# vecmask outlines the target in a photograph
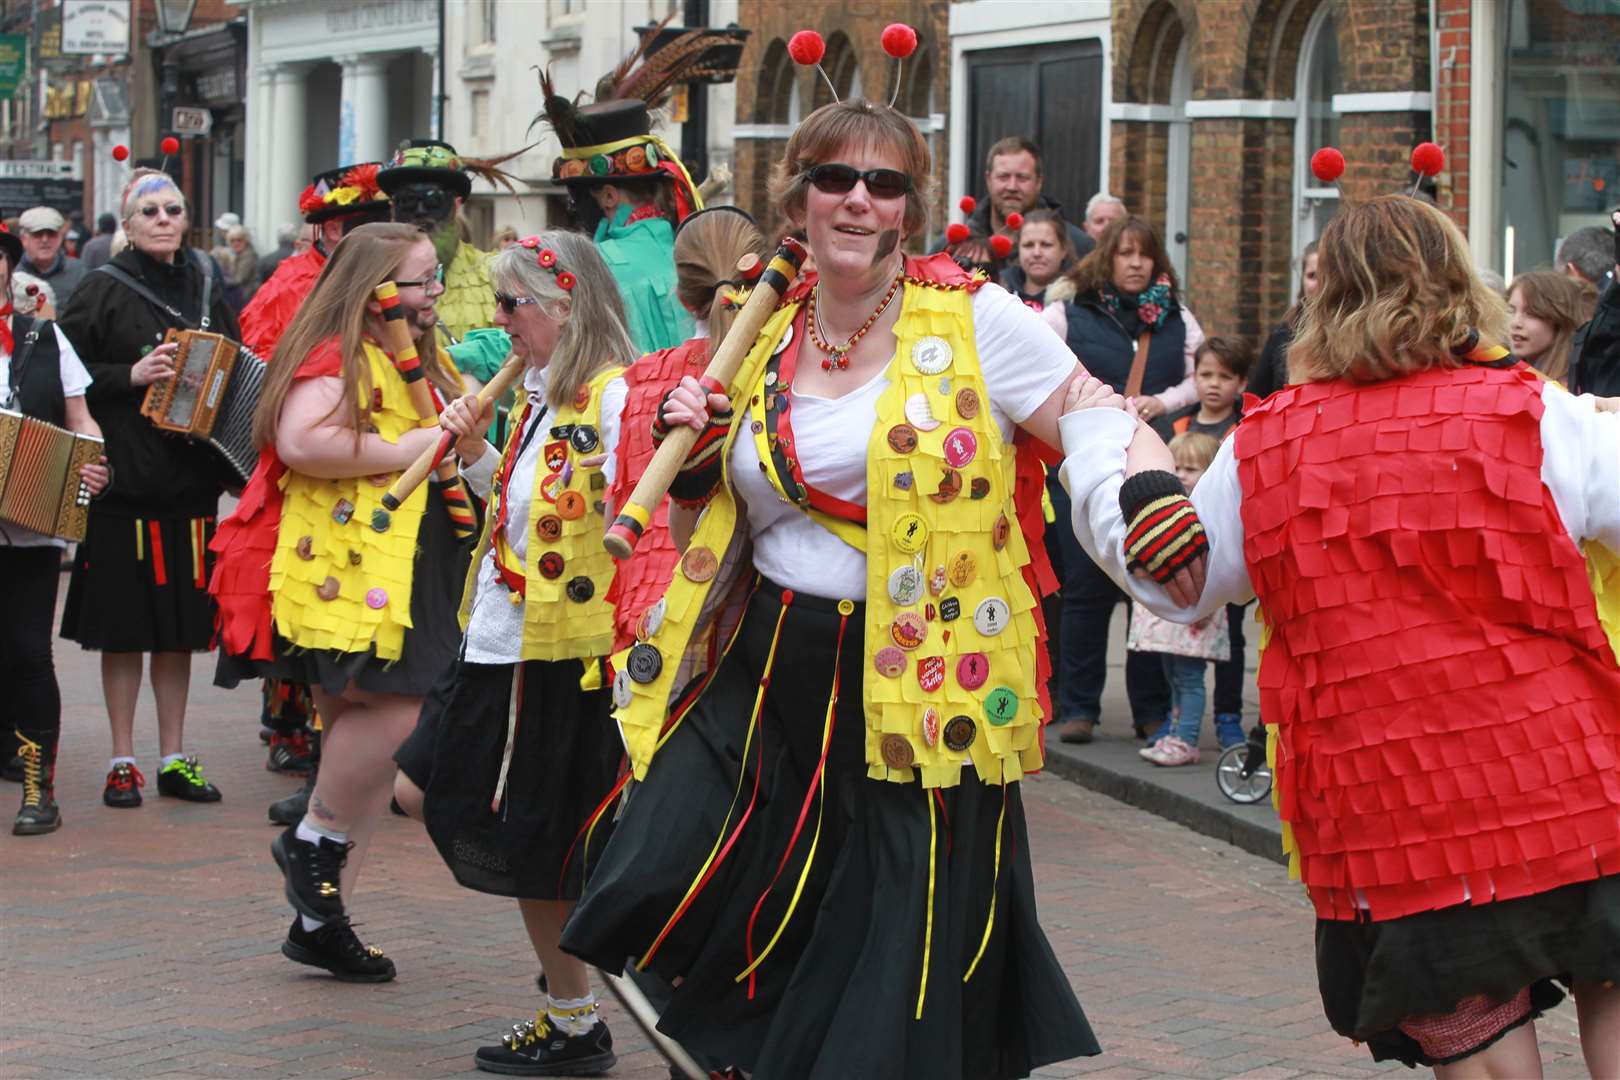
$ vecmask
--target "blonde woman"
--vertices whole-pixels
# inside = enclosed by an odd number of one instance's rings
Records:
[[[295,961],[326,969],[347,982],[393,979],[395,966],[379,951],[360,945],[346,912],[375,825],[387,805],[394,776],[393,751],[414,727],[425,695],[454,658],[459,639],[454,615],[466,562],[466,547],[455,541],[438,487],[421,487],[390,515],[380,503],[393,479],[439,437],[436,416],[422,414],[387,351],[382,310],[374,296],[376,285],[393,280],[409,331],[418,343],[431,343],[441,285],[432,241],[413,225],[367,224],[345,236],[279,344],[266,376],[253,428],[262,456],[235,515],[221,527],[219,567],[212,587],[221,607],[221,683],[232,686],[239,678],[272,676],[308,684],[324,725],[321,766],[306,816],[279,836],[272,848],[297,914],[281,951]],[[448,400],[462,389],[443,355],[426,347],[420,360],[434,392]]]
[[[615,281],[592,242],[576,234],[552,230],[509,246],[490,261],[497,324],[511,336],[513,354],[525,361],[524,390],[503,453],[484,441],[492,412],[470,395],[453,402],[441,422],[454,433],[462,472],[489,501],[488,525],[462,600],[466,632],[461,653],[428,700],[415,732],[398,750],[395,796],[407,813],[423,822],[457,881],[473,890],[515,898],[547,981],[547,1001],[501,1043],[477,1050],[476,1067],[525,1074],[593,1074],[613,1065],[612,1037],[598,1014],[584,963],[558,950],[560,931],[612,830],[605,803],[618,778],[624,749],[611,714],[611,678],[604,667],[613,639],[613,560],[602,548],[604,492],[612,477],[611,445],[624,401],[623,383],[615,378],[635,356]]]
[[[1211,540],[1203,599],[1189,611],[1123,570],[1120,548],[1133,508],[1156,492],[1123,473],[1132,423],[1118,395],[1095,383],[1078,388],[1061,423],[1076,532],[1085,549],[1145,606],[1185,623],[1256,595],[1271,633],[1259,676],[1262,712],[1273,731],[1276,796],[1293,865],[1317,911],[1316,950],[1323,1005],[1332,1027],[1382,1058],[1433,1066],[1439,1078],[1540,1076],[1534,1018],[1573,988],[1587,1065],[1593,1076],[1620,1076],[1620,790],[1613,777],[1620,736],[1620,604],[1588,583],[1588,565],[1620,549],[1620,417],[1533,375],[1495,345],[1507,324],[1501,299],[1477,278],[1463,236],[1441,211],[1402,195],[1343,209],[1319,239],[1320,289],[1306,309],[1288,361],[1296,381],[1253,409],[1222,447],[1191,497]]]

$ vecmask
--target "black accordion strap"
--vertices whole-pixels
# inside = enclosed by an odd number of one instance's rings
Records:
[[[0,406],[10,409],[16,401],[22,384],[22,378],[35,345],[41,333],[42,320],[30,319],[31,326],[24,336],[16,354],[12,358],[5,402],[0,402]]]
[[[181,325],[186,326],[188,322],[180,311],[164,302],[143,283],[122,269],[109,262],[103,264],[94,271],[107,274],[137,294]],[[197,264],[203,279],[201,318],[195,329],[207,330],[211,321],[209,316],[213,279],[212,267],[204,255],[195,249],[188,249],[189,255]]]

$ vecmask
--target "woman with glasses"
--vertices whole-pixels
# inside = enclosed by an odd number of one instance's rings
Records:
[[[686,550],[641,639],[614,657],[619,720],[638,783],[563,938],[563,947],[613,972],[629,957],[677,987],[659,1026],[698,1055],[760,1076],[942,1078],[1021,1077],[1043,1064],[1098,1052],[1097,1042],[1038,924],[1019,777],[1042,766],[1036,601],[1022,521],[1039,520],[1040,465],[1022,468],[1030,498],[1015,497],[1016,431],[1058,445],[1057,417],[1079,369],[1071,352],[1016,298],[942,256],[907,257],[904,245],[926,227],[931,155],[918,130],[895,109],[857,99],[818,108],[793,134],[771,180],[777,211],[805,230],[819,275],[798,280],[762,331],[735,382],[736,400],[687,376],[669,397],[658,423],[694,426],[701,435],[672,489],[671,530]],[[1165,447],[1144,426],[1132,464],[1171,467]],[[716,656],[711,674],[689,683]]]
[[[170,329],[205,329],[236,339],[240,332],[223,283],[205,255],[184,246],[189,222],[185,199],[167,174],[137,169],[121,198],[122,221],[130,245],[84,279],[64,308],[59,323],[93,376],[85,399],[105,435],[113,479],[105,495],[92,506],[88,534],[77,550],[65,605],[62,636],[100,654],[103,689],[112,735],[112,756],[103,797],[109,807],[138,807],[144,782],[135,754],[132,726],[144,675],[149,674],[158,715],[158,794],[198,802],[217,802],[222,796],[183,747],[192,653],[210,650],[215,613],[206,589],[212,559],[209,552],[220,493],[236,480],[224,458],[207,444],[160,431],[139,412],[149,385],[174,374],[174,346],[161,344]]]
[[[612,691],[604,663],[613,643],[615,563],[603,548],[603,496],[614,475],[607,449],[614,444],[626,387],[618,375],[635,356],[614,281],[592,242],[576,234],[550,230],[510,246],[491,261],[497,324],[510,335],[513,353],[525,362],[524,388],[503,453],[484,441],[490,412],[469,395],[451,404],[441,422],[456,434],[462,473],[489,501],[488,523],[463,600],[466,632],[461,654],[427,700],[415,732],[397,751],[396,799],[421,821],[458,881],[470,889],[516,898],[532,945],[545,970],[547,995],[534,1018],[516,1026],[503,1042],[477,1050],[476,1065],[497,1072],[587,1075],[613,1065],[612,1037],[599,1017],[584,963],[558,950],[560,930],[611,832],[610,800],[623,758],[623,744],[610,716]]]
[[[442,402],[459,395],[463,386],[432,338],[436,324],[437,258],[430,239],[414,226],[376,223],[359,226],[342,240],[280,342],[267,371],[253,425],[261,456],[234,515],[221,525],[214,591],[219,600],[222,659],[217,681],[229,687],[242,678],[271,676],[308,684],[324,726],[321,764],[305,816],[278,837],[272,848],[296,915],[281,949],[285,957],[327,970],[343,981],[376,982],[394,978],[394,965],[379,950],[361,945],[346,914],[371,836],[389,800],[395,770],[391,755],[416,725],[424,697],[455,657],[459,638],[455,613],[468,552],[454,536],[438,481],[418,488],[391,514],[381,500],[400,473],[439,438],[435,414],[422,410],[382,342],[388,338],[375,288],[387,280],[398,285],[398,303],[433,395]]]

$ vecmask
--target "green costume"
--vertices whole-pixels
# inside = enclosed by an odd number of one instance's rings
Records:
[[[461,242],[454,257],[445,267],[444,290],[436,305],[438,319],[455,340],[460,341],[475,329],[490,327],[494,322],[495,300],[488,270],[489,253],[478,250],[469,243]],[[477,372],[468,371],[475,376],[482,378]]]
[[[600,253],[617,282],[624,303],[630,335],[638,350],[644,353],[675,346],[692,337],[694,322],[676,296],[676,274],[673,257],[674,230],[668,220],[658,215],[631,222],[632,207],[621,203],[611,221],[605,218],[598,223],[594,238]]]

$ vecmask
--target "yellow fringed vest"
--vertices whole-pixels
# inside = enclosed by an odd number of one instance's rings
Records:
[[[581,460],[605,453],[601,443],[601,401],[604,388],[624,370],[616,366],[599,372],[583,387],[581,395],[542,421],[546,428],[532,436],[541,445],[530,499],[529,536],[522,568],[525,592],[509,594],[524,605],[523,660],[593,659],[609,653],[613,638],[613,611],[606,598],[614,573],[614,561],[602,546],[605,481],[600,465],[582,466]],[[466,629],[477,587],[478,571],[498,541],[492,534],[504,493],[493,490],[484,529],[469,570],[460,611],[461,628]],[[501,464],[518,451],[518,442],[529,414],[528,399],[525,395],[513,417]],[[502,543],[503,563],[512,571],[512,552]],[[589,665],[587,676],[599,675],[599,665]]]
[[[867,528],[812,511],[816,520],[867,553],[866,668],[863,673],[867,772],[874,779],[953,787],[970,761],[985,784],[1011,783],[1042,764],[1035,668],[1035,601],[1021,573],[1029,558],[1013,504],[1014,457],[993,420],[974,344],[970,290],[907,277],[895,332],[898,349],[886,372],[890,384],[879,400],[868,452]],[[729,474],[733,442],[746,425],[738,422],[728,432],[724,454],[727,481],[707,508],[666,594],[661,622],[647,640],[663,661],[655,677],[640,683],[626,650],[614,656],[614,669],[631,672],[616,703],[637,778],[645,777],[685,653],[716,577],[713,567],[737,543],[740,522]],[[754,387],[747,402],[755,418],[776,403],[778,346],[801,306],[791,302],[779,308],[759,334],[735,386]],[[762,463],[770,461],[775,445],[763,425],[746,436],[757,440]]]
[[[336,479],[315,478],[290,470],[282,478],[284,499],[269,580],[275,630],[295,647],[353,653],[374,650],[381,660],[399,658],[405,632],[412,627],[410,611],[417,536],[428,493],[427,485],[419,486],[392,514],[382,509],[381,500],[398,473]],[[437,417],[421,418],[412,403],[408,388],[382,348],[367,340],[362,345],[370,381],[359,388],[362,409],[379,436],[393,444],[414,427],[437,425]]]

